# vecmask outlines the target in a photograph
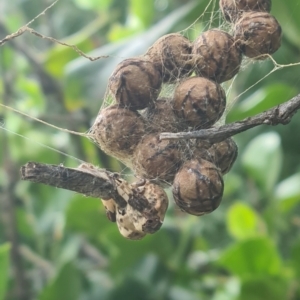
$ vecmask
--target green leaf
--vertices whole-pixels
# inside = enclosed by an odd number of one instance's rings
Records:
[[[258,227],[259,219],[257,215],[253,209],[246,204],[238,202],[231,206],[227,214],[227,227],[230,234],[237,239],[245,239],[254,236],[258,234]]]
[[[238,299],[241,300],[267,300],[265,299],[279,300],[288,299],[288,294],[287,296],[288,290],[287,285],[285,281],[279,278],[265,277],[260,277],[256,278],[251,278],[244,281],[242,283],[240,295]]]
[[[2,244],[0,247],[0,300],[4,300],[5,299],[6,291],[9,275],[9,258],[10,244],[6,243],[7,244]]]
[[[81,290],[81,284],[78,270],[74,266],[72,262],[66,264],[62,267],[57,275],[51,283],[44,289],[42,293],[38,299],[41,300],[70,300],[79,299],[79,295]]]
[[[30,239],[35,234],[34,231],[34,225],[30,222],[29,221],[29,213],[23,209],[17,209],[16,211],[16,215],[18,226],[18,231],[23,238],[25,237]]]
[[[149,294],[151,293],[151,288],[146,286],[146,285],[135,278],[132,278],[129,273],[124,280],[118,285],[113,289],[108,298],[110,300],[120,299],[127,300],[137,299],[150,300],[154,298],[150,298]]]
[[[113,255],[111,262],[110,269],[113,273],[118,274],[122,269],[126,269],[137,262],[142,259],[146,252],[150,252],[158,256],[161,260],[166,262],[170,259],[173,249],[174,245],[171,240],[168,232],[162,228],[156,234],[147,236],[143,239],[139,241],[128,240],[121,236],[119,232],[115,229],[115,234],[109,234],[108,238],[110,243],[112,243],[111,247],[115,246],[114,247],[114,253],[110,252],[111,255]],[[131,254],[134,248],[134,255]],[[124,256],[126,253],[130,255]],[[103,239],[102,243],[106,242]]]
[[[296,277],[300,279],[300,240],[298,240],[294,246],[293,245],[291,256],[292,264],[291,264],[294,271],[296,275]]]
[[[295,45],[300,46],[299,36],[300,32],[300,21],[298,16],[299,8],[299,2],[297,1],[273,1],[272,6],[272,13],[278,20],[282,27],[282,31],[283,31],[285,36],[292,41]]]
[[[79,31],[71,35],[64,38],[64,43],[71,45],[74,45],[83,52],[86,53],[90,51],[94,48],[94,44],[91,37],[96,33],[100,31],[103,27],[107,26],[107,24],[111,19],[108,15],[103,13],[101,16],[92,21]],[[69,47],[64,47],[60,45],[55,45],[45,53],[43,59],[47,71],[57,78],[62,78],[64,74],[65,69],[65,65],[69,62],[79,57],[79,54],[73,49]]]
[[[18,108],[22,111],[24,111],[31,116],[35,116],[36,117],[43,113],[45,109],[45,98],[42,90],[41,87],[37,81],[24,77],[20,77],[16,83],[17,88],[23,91],[22,100],[21,104],[19,102]]]
[[[243,119],[247,117],[253,116],[275,106],[285,102],[297,94],[297,90],[288,85],[277,83],[260,89],[255,92],[250,96],[244,100],[231,111],[228,116],[228,120],[233,121],[239,120]]]
[[[280,269],[281,263],[280,258],[273,243],[267,238],[263,237],[254,238],[239,242],[235,244],[224,252],[218,261],[219,264],[234,274],[243,277],[247,276],[268,275],[276,275],[280,273]]]
[[[279,206],[280,208],[283,212],[287,212],[294,208],[295,206],[299,204],[300,200],[300,173],[296,173],[278,184],[275,190],[275,199],[279,202]]]
[[[280,136],[275,132],[269,132],[258,136],[251,141],[246,148],[242,157],[242,165],[248,175],[254,179],[260,187],[262,187],[265,193],[270,194],[273,190],[280,173],[282,165],[282,153]]]
[[[115,223],[111,223],[107,218],[104,211],[104,208],[100,200],[101,199],[85,198],[81,196],[75,196],[77,197],[73,200],[68,208],[67,215],[66,227],[70,229],[75,230],[84,234],[90,237],[97,237],[101,235],[106,235],[107,230],[111,228],[116,228]]]
[[[137,17],[138,17],[141,22],[146,29],[151,23],[153,19],[154,13],[154,1],[146,1],[134,0],[130,0],[131,8],[133,14]]]
[[[112,1],[113,0],[100,0],[102,1],[96,0],[74,0],[75,4],[79,7],[83,9],[90,10],[94,9],[105,10],[108,8]]]
[[[226,173],[226,183],[224,187],[224,191],[223,196],[225,198],[231,198],[232,200],[233,195],[239,191],[241,189],[243,189],[243,184],[244,186],[243,180],[240,175],[236,173],[231,170],[227,175]]]
[[[116,42],[130,37],[133,36],[139,32],[141,32],[142,29],[139,23],[140,22],[132,22],[127,26],[123,26],[119,24],[114,25],[108,35],[109,40],[112,42]]]
[[[173,300],[183,300],[181,299],[188,300],[197,300],[199,299],[199,295],[198,295],[190,289],[174,285],[175,286],[172,286],[170,290],[168,299]]]

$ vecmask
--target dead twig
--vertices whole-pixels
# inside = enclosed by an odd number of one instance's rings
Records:
[[[79,55],[88,59],[91,61],[95,61],[103,58],[107,58],[111,57],[108,55],[96,56],[97,57],[88,56],[75,45],[65,43],[58,40],[52,37],[46,36],[42,34],[27,26],[24,26],[14,33],[7,35],[4,39],[0,40],[0,46],[9,41],[25,33],[26,32],[28,32],[38,37],[61,45],[64,46],[68,47],[72,49],[79,54]]]
[[[241,121],[236,122],[217,127],[195,131],[188,132],[172,133],[161,133],[160,136],[161,139],[201,139],[209,141],[212,143],[220,142],[232,136],[247,130],[254,127],[261,125],[270,125],[274,126],[280,124],[286,125],[290,122],[293,116],[300,108],[300,94],[284,103],[259,114],[255,116],[247,118]]]
[[[40,183],[77,192],[85,195],[106,200],[113,198],[120,207],[125,207],[127,204],[125,200],[120,196],[117,190],[117,182],[119,175],[103,169],[99,169],[89,164],[81,164],[77,169],[64,167],[63,165],[52,165],[33,162],[28,162],[27,164],[21,167],[21,176],[22,180],[33,181],[31,182]]]
[[[91,61],[95,61],[104,58],[109,58],[109,55],[98,56],[96,57],[88,56],[75,45],[65,43],[58,40],[52,37],[49,37],[42,34],[29,27],[29,25],[33,23],[36,19],[43,15],[59,1],[60,0],[56,0],[43,11],[33,19],[25,25],[20,28],[15,32],[7,35],[2,39],[0,41],[0,46],[1,46],[7,42],[12,40],[22,35],[26,32],[28,32],[40,38],[45,39],[58,44],[68,47],[72,49],[79,54],[79,55],[88,59]]]
[[[25,32],[27,31],[28,26],[34,22],[34,21],[40,17],[40,16],[45,15],[46,12],[56,4],[59,0],[57,0],[52,3],[52,4],[47,7],[39,14],[34,18],[28,22],[25,26],[23,26],[20,28],[15,32],[6,36],[4,39],[0,40],[0,46],[9,41],[21,35]]]

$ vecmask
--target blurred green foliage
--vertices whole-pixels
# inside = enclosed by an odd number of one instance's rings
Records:
[[[225,192],[222,204],[214,213],[199,218],[181,213],[171,201],[164,225],[159,232],[138,242],[125,240],[114,225],[107,220],[100,201],[55,188],[20,181],[18,169],[29,160],[75,167],[80,163],[72,156],[113,171],[127,172],[120,163],[108,157],[87,140],[45,126],[6,110],[0,109],[1,124],[9,131],[0,130],[0,193],[1,197],[0,256],[0,299],[78,300],[152,299],[187,300],[206,299],[221,300],[300,299],[300,160],[299,113],[295,115],[290,125],[273,127],[262,126],[238,135],[235,139],[239,147],[239,157],[233,169],[225,178]],[[155,0],[144,1],[136,0],[60,0],[55,6],[31,25],[37,31],[77,46],[90,56],[107,55],[111,57],[92,62],[80,56],[70,48],[55,44],[27,33],[0,47],[0,96],[1,102],[58,126],[82,132],[87,131],[101,105],[108,78],[117,63],[126,58],[142,54],[153,42],[166,33],[180,31],[194,25],[183,33],[194,39],[205,28],[222,24],[217,4],[213,1],[205,14],[194,24],[193,23],[204,11],[209,1]],[[229,112],[226,120],[230,122],[254,115],[289,99],[300,92],[299,66],[283,68],[260,80],[274,68],[271,61],[255,63],[248,62],[230,88],[228,102],[233,102],[236,96],[243,93]],[[272,12],[282,25],[284,35],[281,49],[273,56],[280,65],[300,62],[300,1],[273,0]],[[0,39],[27,23],[49,5],[50,1],[24,0],[13,0],[1,3]],[[69,158],[41,144],[66,152]]]

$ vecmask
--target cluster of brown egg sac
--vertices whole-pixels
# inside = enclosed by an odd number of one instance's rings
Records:
[[[160,132],[179,132],[211,128],[222,116],[226,107],[226,95],[220,84],[231,79],[239,72],[243,55],[260,59],[264,55],[274,53],[280,46],[281,29],[276,19],[269,14],[271,5],[269,0],[220,0],[220,6],[226,20],[234,24],[233,35],[218,29],[212,29],[204,32],[193,42],[178,33],[165,35],[156,41],[143,56],[127,59],[120,63],[109,78],[108,94],[112,104],[100,111],[90,131],[90,136],[106,153],[117,158],[130,168],[136,176],[148,182],[141,187],[129,187],[130,192],[123,193],[121,187],[120,194],[128,204],[120,209],[113,199],[105,202],[110,221],[116,221],[121,234],[128,238],[138,239],[159,229],[167,209],[167,197],[162,189],[171,185],[175,202],[182,211],[198,216],[214,211],[219,205],[223,195],[224,186],[223,177],[231,168],[237,156],[238,149],[233,139],[229,138],[219,143],[212,144],[204,140],[160,140]],[[161,89],[166,86],[173,91],[169,97],[161,96]],[[130,198],[128,194],[136,195]],[[149,188],[151,193],[145,192]]]

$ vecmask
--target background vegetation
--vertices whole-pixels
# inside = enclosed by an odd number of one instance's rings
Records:
[[[299,134],[300,114],[295,115],[290,125],[273,127],[263,126],[238,135],[235,139],[239,147],[239,157],[233,169],[225,178],[226,188],[222,204],[214,213],[200,218],[181,213],[171,202],[164,225],[159,232],[138,242],[125,240],[118,232],[116,226],[107,220],[100,201],[60,189],[20,181],[19,168],[29,160],[75,167],[79,162],[36,143],[42,143],[86,161],[113,171],[126,172],[119,163],[105,155],[86,139],[70,135],[37,123],[6,110],[0,109],[2,126],[11,131],[0,130],[0,299],[78,300],[153,299],[187,300],[206,299],[221,300],[300,299],[300,138]],[[91,56],[110,55],[109,58],[91,62],[70,49],[26,33],[0,48],[0,101],[26,113],[62,127],[83,132],[88,129],[100,108],[109,75],[120,60],[144,53],[153,42],[164,34],[185,29],[203,13],[209,1],[171,0],[60,0],[54,7],[31,25],[39,32],[77,46]],[[289,67],[276,71],[242,95],[228,114],[227,122],[250,116],[291,98],[300,92],[299,67]],[[282,47],[274,56],[278,63],[285,64],[300,62],[300,1],[273,0],[272,12],[278,19],[284,31]],[[12,0],[0,2],[0,39],[24,25],[43,10],[52,1],[22,0]],[[241,71],[230,90],[229,98],[233,99],[273,69],[273,64],[269,62],[250,63]],[[217,4],[209,7],[206,14],[186,32],[192,39],[206,28],[211,16],[215,27],[222,24]],[[11,133],[23,134],[28,140]]]

